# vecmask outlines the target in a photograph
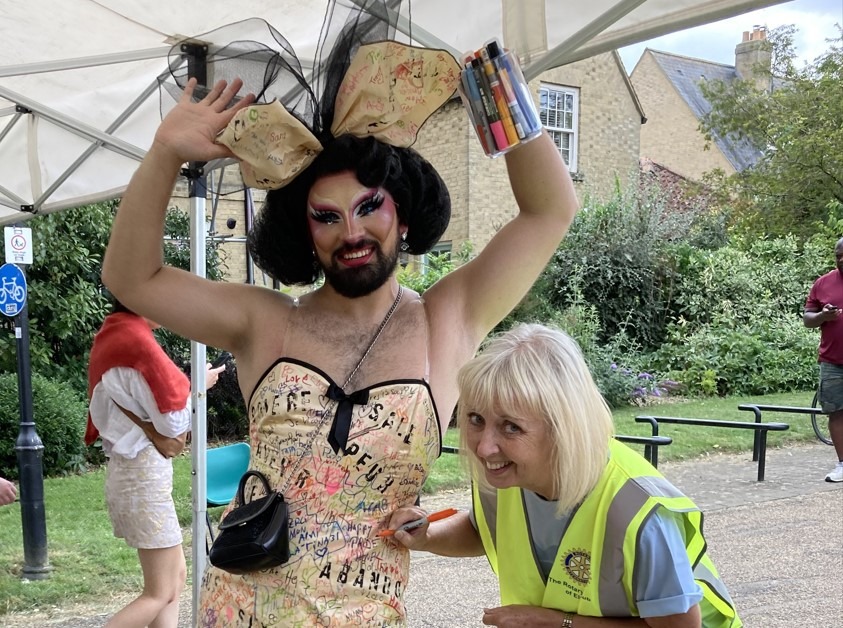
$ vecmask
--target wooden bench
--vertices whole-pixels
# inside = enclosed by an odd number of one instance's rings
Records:
[[[658,460],[658,447],[672,444],[672,438],[658,435],[648,436],[615,435],[614,438],[619,441],[632,444],[644,444],[644,456],[653,466],[657,468]],[[446,446],[442,445],[442,453],[458,454],[460,450],[456,447]]]
[[[635,416],[635,421],[641,423],[650,423],[653,437],[659,435],[659,424],[670,424],[693,425],[705,427],[716,427],[754,430],[757,441],[757,451],[754,447],[753,460],[758,462],[757,481],[764,481],[767,435],[767,431],[784,431],[789,429],[789,425],[784,423],[767,423],[736,421],[659,416],[645,415]]]

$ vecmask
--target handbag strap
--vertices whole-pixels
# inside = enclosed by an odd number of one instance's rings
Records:
[[[237,499],[240,505],[245,505],[245,487],[249,477],[256,477],[263,485],[266,495],[271,495],[271,490],[270,485],[268,480],[264,474],[257,470],[249,469],[242,475],[238,486],[237,495]]]
[[[403,286],[399,285],[398,291],[395,299],[365,350],[355,366],[346,379],[341,388],[344,389],[351,381],[377,341],[400,303],[403,293]],[[326,410],[323,414],[319,423],[312,432],[301,454],[292,470],[288,475],[281,493],[285,494],[300,465],[304,458],[311,450],[316,437],[321,431],[327,420],[333,416],[333,412]]]

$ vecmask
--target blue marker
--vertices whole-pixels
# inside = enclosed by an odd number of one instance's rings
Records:
[[[469,68],[465,68],[461,74],[461,78],[464,90],[470,102],[477,133],[485,152],[488,154],[495,152],[495,147],[491,133],[486,118],[483,104],[473,71]]]

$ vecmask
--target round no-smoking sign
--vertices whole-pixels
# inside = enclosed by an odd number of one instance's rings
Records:
[[[32,264],[32,241],[30,228],[14,226],[16,227],[4,227],[5,243],[5,262],[15,264]]]

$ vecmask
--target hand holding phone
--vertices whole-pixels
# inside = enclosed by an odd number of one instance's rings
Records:
[[[223,351],[211,364],[211,368],[217,368],[225,364],[233,357],[231,353],[227,351]]]

